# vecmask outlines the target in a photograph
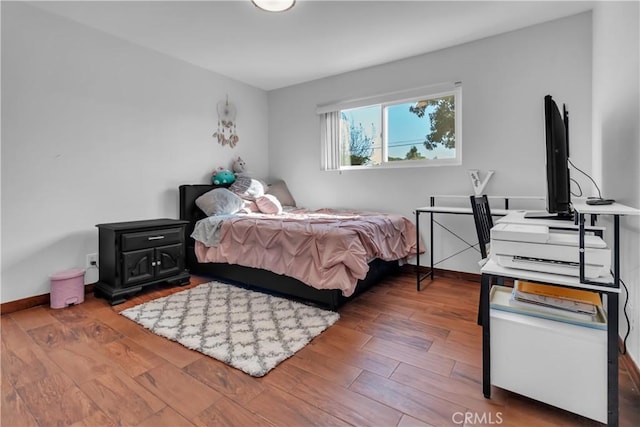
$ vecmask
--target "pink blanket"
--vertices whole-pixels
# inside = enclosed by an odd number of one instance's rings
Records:
[[[195,252],[199,262],[214,262],[235,264],[269,270],[278,274],[290,276],[318,289],[341,289],[344,296],[349,296],[354,292],[357,281],[365,277],[369,268],[368,262],[376,257],[387,261],[402,260],[416,254],[416,231],[413,223],[401,215],[325,209],[313,211],[299,209],[294,211],[278,215],[258,214],[242,214],[224,219],[220,228],[220,244],[211,248],[196,240]]]

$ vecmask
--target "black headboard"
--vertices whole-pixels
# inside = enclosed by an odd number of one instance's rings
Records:
[[[196,199],[201,195],[219,186],[204,184],[193,184],[191,185],[183,185],[179,186],[180,213],[180,219],[190,221],[185,230],[187,239],[186,238],[187,246],[193,246],[193,239],[190,237],[197,221],[206,217],[206,216],[195,203]]]

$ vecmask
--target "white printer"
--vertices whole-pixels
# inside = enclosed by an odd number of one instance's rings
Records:
[[[575,232],[571,232],[550,230],[547,225],[529,224],[498,223],[491,230],[491,239],[490,252],[491,256],[499,265],[504,267],[579,277],[579,235]],[[585,235],[585,278],[595,278],[607,275],[610,271],[611,261],[611,252],[602,238],[594,235]]]

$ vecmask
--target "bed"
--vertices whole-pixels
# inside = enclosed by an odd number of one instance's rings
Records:
[[[198,184],[179,186],[180,204],[180,218],[189,222],[186,228],[187,253],[186,257],[188,269],[193,273],[278,294],[335,310],[346,301],[354,297],[389,275],[398,271],[399,265],[416,251],[416,237],[414,225],[407,219],[398,215],[393,215],[394,224],[391,228],[397,230],[390,232],[387,224],[387,235],[366,241],[380,223],[390,223],[390,218],[381,219],[373,213],[350,211],[336,211],[325,209],[312,212],[297,208],[287,208],[283,214],[272,215],[259,213],[232,215],[224,218],[208,217],[196,204],[197,198],[220,186]],[[216,223],[222,237],[221,241],[211,246],[201,240],[202,223]],[[272,251],[288,251],[291,255],[268,257],[264,246],[270,246]],[[328,258],[330,266],[319,273],[314,273],[313,263],[327,264]],[[238,237],[235,246],[223,246],[223,242]],[[376,256],[384,245],[394,247],[382,250],[382,256]],[[295,263],[306,268],[288,269]],[[358,218],[365,218],[364,226],[358,225]],[[331,223],[337,216],[340,227]],[[321,230],[322,238],[315,237],[317,230]],[[195,229],[199,240],[192,238]],[[274,232],[275,227],[281,229],[279,233]],[[277,239],[286,239],[285,244]]]

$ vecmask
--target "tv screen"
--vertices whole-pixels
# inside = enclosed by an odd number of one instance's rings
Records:
[[[570,188],[569,156],[568,125],[568,113],[564,105],[562,116],[557,105],[550,95],[544,97],[545,113],[546,157],[547,203],[547,211],[551,214],[556,214],[557,217],[569,219],[573,217],[573,210],[571,205]]]

